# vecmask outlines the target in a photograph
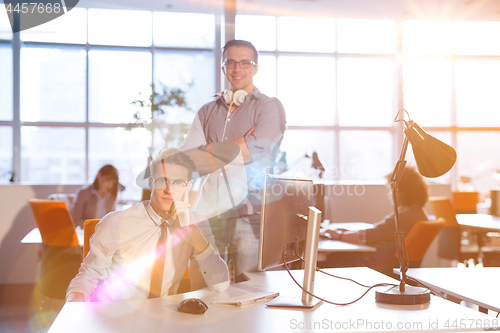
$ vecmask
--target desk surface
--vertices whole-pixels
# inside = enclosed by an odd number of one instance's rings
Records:
[[[335,222],[327,225],[327,229],[333,230],[340,229],[345,229],[351,231],[357,231],[361,230],[372,229],[374,224],[362,222]]]
[[[377,249],[374,247],[365,245],[348,243],[336,240],[327,240],[321,239],[318,244],[318,253],[339,252],[376,252]],[[320,261],[320,258],[317,259]]]
[[[359,244],[354,244],[340,241],[336,240],[328,240],[320,239],[318,246],[318,250],[319,254],[323,253],[332,252],[376,252],[376,248],[371,246]],[[338,229],[345,229],[351,231],[356,231],[369,229],[374,228],[372,224],[361,222],[343,222],[341,223],[332,223],[328,224],[327,229],[333,230]],[[325,260],[321,256],[317,261]]]
[[[21,241],[21,243],[26,244],[41,244],[42,240],[40,232],[38,228],[33,228]],[[78,227],[75,229],[78,239],[79,245],[83,246],[84,240],[84,230]]]
[[[417,268],[408,270],[407,275],[412,278],[416,279],[428,286],[439,291],[460,299],[477,305],[483,308],[492,310],[496,312],[500,312],[500,290],[497,285],[500,277],[500,267],[468,268],[461,268],[442,267],[438,268]]]
[[[66,303],[49,330],[49,333],[66,333],[70,327],[71,332],[80,333],[138,332],[143,333],[156,332],[202,332],[206,333],[239,332],[275,333],[280,332],[385,331],[417,331],[438,329],[444,329],[455,321],[480,322],[482,327],[487,323],[491,325],[492,317],[437,297],[432,297],[431,302],[423,305],[398,306],[375,303],[375,290],[385,290],[389,287],[376,287],[358,302],[347,306],[341,306],[324,303],[314,309],[306,310],[299,310],[268,308],[262,303],[241,307],[211,304],[214,300],[222,299],[245,293],[259,291],[276,291],[284,295],[288,293],[300,296],[300,290],[293,282],[285,271],[247,273],[249,281],[231,285],[227,291],[219,293],[205,290],[141,301],[108,302],[98,303]],[[323,295],[334,302],[346,302],[355,300],[365,292],[365,288],[348,281],[337,279],[318,273],[316,274],[315,293]],[[335,275],[353,278],[361,283],[369,285],[383,282],[394,283],[394,279],[367,268],[335,268],[326,270]],[[176,307],[181,300],[193,297],[202,298],[210,307],[204,315],[194,315],[177,312]],[[294,276],[302,281],[303,271],[294,271]],[[477,330],[475,325],[471,330]]]
[[[456,217],[458,223],[462,226],[477,228],[493,231],[500,231],[500,216],[489,215],[485,214],[457,214]]]

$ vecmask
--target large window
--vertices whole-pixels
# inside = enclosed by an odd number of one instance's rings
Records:
[[[435,136],[454,146],[458,153],[458,161],[453,170],[437,181],[453,181],[461,176],[470,176],[478,189],[485,192],[494,187],[489,175],[500,168],[500,162],[493,157],[498,155],[500,128],[500,44],[495,42],[500,31],[500,22],[439,21],[308,17],[236,15],[236,38],[253,41],[260,53],[255,85],[265,94],[278,97],[286,108],[288,129],[283,140],[280,157],[286,156],[289,167],[296,167],[298,174],[309,175],[306,156],[316,152],[328,169],[323,178],[337,180],[381,180],[391,171],[398,156],[402,138],[401,127],[393,121],[398,110],[405,108],[416,122]],[[75,8],[61,18],[20,33],[21,50],[13,50],[13,37],[6,14],[0,11],[0,167],[0,182],[8,182],[13,171],[19,181],[61,183],[90,183],[101,165],[111,163],[119,169],[121,181],[128,187],[122,198],[137,198],[140,190],[135,184],[135,177],[145,166],[151,141],[149,132],[136,126],[126,129],[137,109],[130,104],[133,100],[148,98],[152,83],[185,89],[190,111],[171,108],[165,120],[169,125],[190,124],[198,107],[211,100],[220,89],[220,52],[215,46],[223,45],[216,15],[206,14]],[[20,108],[14,111],[14,80],[19,77]],[[161,137],[155,143],[156,148],[165,145]],[[410,148],[406,157],[411,164],[413,159]],[[20,59],[13,59],[13,54],[20,54]]]
[[[462,176],[470,176],[478,190],[486,192],[495,186],[490,179],[493,172],[500,167],[500,162],[491,157],[498,155],[500,128],[500,44],[495,42],[500,31],[500,22],[465,22],[410,20],[400,22],[378,19],[312,18],[236,15],[236,38],[253,40],[260,53],[260,67],[254,83],[266,94],[278,97],[285,106],[288,127],[281,149],[285,154],[290,167],[297,169],[297,175],[308,174],[303,167],[304,156],[317,152],[329,171],[322,177],[337,180],[381,180],[392,171],[400,150],[402,135],[401,127],[393,121],[399,109],[405,108],[413,119],[431,134],[456,148],[459,160],[451,172],[435,180],[441,182],[452,182]],[[408,163],[415,162],[410,148],[407,154]]]
[[[126,123],[133,122],[133,115],[136,109],[129,103],[138,98],[143,99],[149,95],[150,90],[149,85],[152,81],[152,74],[151,72],[152,60],[151,52],[141,51],[90,50],[89,53],[89,118],[91,122],[114,123]]]
[[[13,118],[13,69],[12,48],[11,44],[12,34],[9,20],[4,6],[0,4],[0,183],[5,183],[9,182],[13,175],[12,165],[14,148],[13,141],[13,129],[11,125]]]
[[[85,44],[87,41],[87,10],[79,8],[74,8],[56,19],[24,31],[21,31],[21,39],[26,42],[66,43],[79,44]]]
[[[5,39],[3,40],[8,40],[12,39],[12,31],[11,27],[6,10],[4,5],[3,5],[1,6],[0,7],[0,40]]]
[[[21,179],[26,182],[35,183],[85,183],[85,128],[60,127],[22,126],[21,131],[22,142],[21,151]]]
[[[287,123],[290,125],[333,125],[335,110],[333,106],[335,102],[335,83],[334,76],[335,72],[334,59],[330,57],[317,57],[279,56],[278,61],[278,96],[286,109]],[[326,73],[326,75],[319,75],[319,73]]]
[[[0,121],[4,120],[5,121],[12,120],[13,114],[13,99],[12,95],[13,91],[13,81],[12,52],[12,48],[10,44],[0,44],[0,102]]]
[[[26,46],[21,49],[21,121],[26,122],[51,121],[58,122],[84,122],[86,113],[86,52],[84,48],[78,47],[54,47]]]
[[[13,152],[12,131],[12,127],[0,126],[0,183],[7,183],[12,177],[12,160]]]
[[[34,183],[65,183],[82,184],[92,182],[98,170],[105,164],[113,164],[119,170],[121,183],[127,187],[120,195],[120,200],[141,199],[141,189],[136,184],[136,176],[146,167],[152,140],[149,131],[134,124],[134,113],[139,110],[130,103],[138,99],[144,100],[149,98],[152,82],[161,83],[170,88],[182,88],[186,93],[186,100],[192,111],[185,111],[174,108],[165,121],[169,124],[190,124],[194,117],[194,111],[213,98],[215,88],[215,16],[206,14],[174,13],[155,13],[143,11],[74,8],[65,15],[46,24],[21,32],[20,65],[15,69],[8,24],[0,14],[0,101],[0,182],[7,183],[14,172],[18,181]],[[20,108],[18,122],[13,116],[14,75],[17,69],[20,79]],[[158,134],[156,149],[166,146],[162,136]],[[182,34],[173,34],[173,27],[186,26]],[[13,165],[20,165],[19,170],[13,170]],[[178,145],[182,142],[176,141],[167,144]],[[149,115],[148,110],[141,110],[143,114]],[[18,156],[14,147],[20,147]]]
[[[107,45],[140,46],[150,46],[152,43],[152,15],[150,12],[140,11],[118,10],[96,9],[90,9],[88,12],[88,40],[90,44]]]
[[[500,141],[496,140],[500,132],[500,98],[498,94],[500,87],[500,47],[494,41],[500,30],[500,22],[458,22],[454,23],[446,21],[405,21],[403,25],[403,49],[405,57],[403,69],[404,93],[404,107],[411,112],[412,116],[418,123],[434,133],[442,136],[444,141],[454,146],[457,150],[458,160],[453,170],[456,181],[463,176],[470,177],[474,187],[484,193],[498,186],[491,176],[500,165],[497,157]]]

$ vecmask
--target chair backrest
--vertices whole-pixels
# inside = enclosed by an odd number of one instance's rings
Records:
[[[458,226],[458,223],[456,219],[456,212],[449,197],[429,197],[429,203],[433,213],[436,219],[441,218],[445,219],[446,223],[446,226]]]
[[[421,221],[416,223],[405,237],[406,246],[408,255],[409,262],[418,262],[419,266],[427,250],[434,239],[437,236],[441,229],[445,224],[445,219],[440,218],[435,221]],[[397,256],[397,252],[395,255]]]
[[[61,201],[38,199],[30,199],[29,204],[33,214],[36,223],[41,235],[43,244],[54,246],[78,246],[78,239],[75,231],[75,227],[69,211],[65,202]]]
[[[469,192],[453,191],[452,194],[452,204],[456,212],[460,214],[473,214],[477,213],[477,204],[479,201],[479,192]]]
[[[96,225],[101,220],[99,219],[90,219],[85,221],[84,228],[84,236],[83,253],[83,257],[84,259],[87,255],[90,249],[90,244],[89,246],[91,236],[94,234]]]

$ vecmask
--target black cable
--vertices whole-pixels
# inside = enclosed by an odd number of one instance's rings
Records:
[[[366,288],[370,288],[370,286],[367,286],[356,281],[350,278],[342,277],[334,275],[330,273],[324,271],[317,267],[316,266],[316,271],[320,272],[326,275],[336,278],[345,280],[350,281],[361,286]],[[294,253],[300,261],[304,262],[306,261],[302,258],[294,251]]]
[[[334,305],[344,306],[352,304],[358,301],[364,297],[370,290],[376,287],[383,286],[397,286],[396,284],[382,283],[376,284],[372,286],[363,286],[368,288],[361,296],[353,301],[345,303],[336,303],[325,299],[315,295],[304,289],[293,276],[290,271],[288,267],[287,263],[285,259],[285,249],[284,247],[282,257],[284,265],[288,273],[297,286],[304,292],[313,297],[327,303]],[[342,278],[344,279],[352,281],[358,284],[360,284],[355,281],[347,278]],[[297,257],[303,261],[303,259],[299,256]]]
[[[423,283],[413,278],[407,276],[407,279],[411,280],[414,282],[418,285],[431,291],[431,293],[444,299],[446,299],[446,298],[443,293],[440,292],[431,288]],[[350,278],[342,277],[334,275],[324,271],[317,267],[316,266],[316,271],[320,272],[324,274],[332,277],[349,281],[359,285],[366,288],[373,288],[373,286],[367,286],[356,281]],[[300,261],[305,262],[303,258],[301,258],[294,250],[294,253]],[[395,284],[391,286],[397,286]]]

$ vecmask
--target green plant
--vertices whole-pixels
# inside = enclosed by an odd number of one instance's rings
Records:
[[[175,110],[180,108],[185,112],[192,112],[192,110],[187,104],[185,98],[185,92],[179,88],[170,88],[160,83],[161,88],[158,91],[155,83],[150,83],[151,93],[147,99],[136,99],[130,103],[139,109],[133,115],[135,122],[127,124],[126,130],[129,130],[140,125],[149,131],[151,136],[150,156],[155,148],[155,139],[159,133],[164,142],[160,142],[161,146],[179,146],[189,129],[189,124],[179,123],[180,122],[170,123],[173,119],[168,119]]]

